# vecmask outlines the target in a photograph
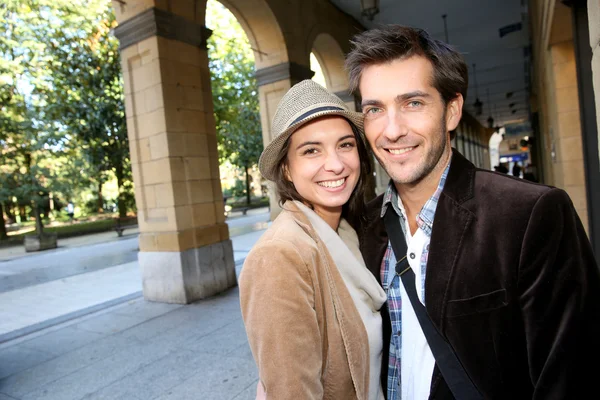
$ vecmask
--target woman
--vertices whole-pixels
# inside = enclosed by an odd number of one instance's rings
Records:
[[[279,104],[273,122],[274,139],[265,149],[259,161],[259,169],[264,177],[274,182],[282,203],[282,211],[246,258],[240,278],[241,309],[251,349],[258,366],[260,379],[268,399],[384,399],[380,382],[382,343],[380,310],[386,299],[385,294],[373,275],[366,269],[358,248],[358,238],[346,219],[361,215],[365,192],[365,179],[372,172],[369,157],[361,134],[363,123],[361,114],[349,111],[341,100],[313,81],[306,80],[292,87]]]

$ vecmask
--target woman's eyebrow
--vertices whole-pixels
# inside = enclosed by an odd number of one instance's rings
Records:
[[[351,138],[355,138],[353,134],[348,134],[350,135],[347,135],[339,139],[338,142],[346,140]]]
[[[310,145],[320,145],[321,143],[322,142],[314,141],[308,141],[303,143],[302,143],[296,147],[296,150],[300,149],[302,147]]]

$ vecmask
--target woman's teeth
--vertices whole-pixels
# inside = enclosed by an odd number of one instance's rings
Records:
[[[345,183],[346,178],[344,178],[334,181],[324,181],[318,182],[318,185],[328,188],[335,188],[339,187]]]

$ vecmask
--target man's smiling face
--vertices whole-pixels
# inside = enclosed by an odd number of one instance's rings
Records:
[[[462,100],[457,105],[454,99],[446,106],[439,92],[433,85],[433,66],[425,57],[413,56],[405,59],[398,59],[388,63],[366,66],[361,75],[359,87],[362,98],[362,110],[365,115],[365,133],[376,157],[396,184],[416,185],[433,172],[444,168],[451,152],[449,130],[455,129],[460,119],[460,110],[456,119],[458,105],[462,108]]]

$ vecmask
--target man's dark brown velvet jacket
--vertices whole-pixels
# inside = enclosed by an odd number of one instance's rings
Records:
[[[435,325],[451,345],[480,393],[487,399],[579,399],[597,397],[598,363],[600,359],[600,274],[584,229],[567,194],[562,190],[525,181],[494,172],[478,169],[455,150],[448,176],[435,213],[425,284],[426,309]],[[382,195],[369,203],[366,221],[359,229],[362,253],[368,267],[380,281],[381,264],[388,241],[383,220],[380,216]],[[432,377],[431,399],[453,399],[436,366]],[[391,327],[386,307],[384,317],[384,352],[388,352]],[[387,358],[384,353],[383,383],[386,387]]]

